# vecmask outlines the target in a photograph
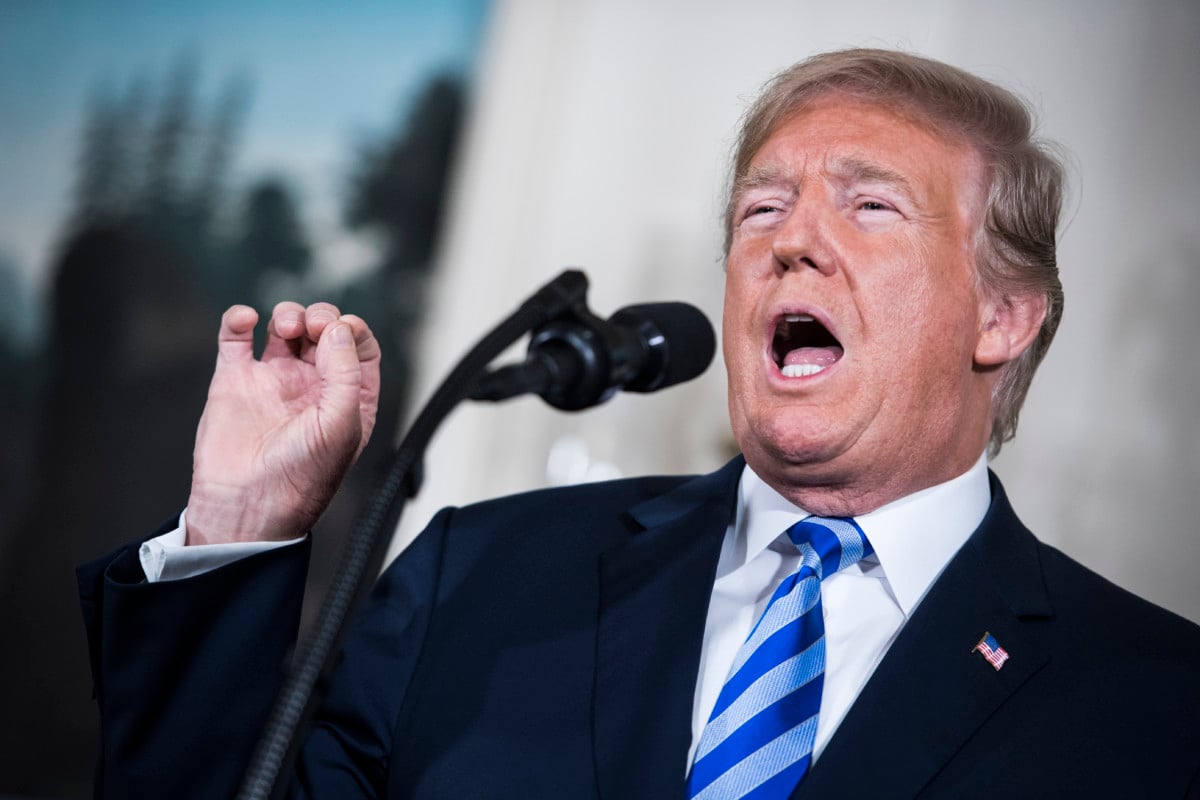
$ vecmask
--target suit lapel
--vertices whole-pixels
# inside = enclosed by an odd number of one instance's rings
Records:
[[[692,705],[708,604],[724,533],[734,514],[738,480],[744,463],[739,457],[717,472],[688,482],[665,495],[636,507],[628,512],[641,530],[623,544],[603,554],[600,560],[600,591],[594,707],[594,737],[598,788],[602,799],[682,797],[691,728]]]
[[[992,476],[992,506],[980,527],[947,566],[900,633],[794,798],[843,797],[915,797],[979,727],[1049,659],[1024,628],[1032,620],[1052,615],[1042,580],[1036,540],[1016,519],[997,480]],[[973,649],[985,632],[990,632],[1011,657],[998,671]]]

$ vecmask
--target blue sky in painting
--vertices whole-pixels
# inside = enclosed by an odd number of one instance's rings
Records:
[[[341,195],[356,142],[390,131],[429,73],[449,69],[469,73],[480,44],[487,15],[486,0],[359,2],[338,4],[295,0],[246,3],[230,0],[184,3],[131,0],[56,2],[14,0],[0,4],[0,258],[33,290],[42,283],[70,201],[81,128],[89,95],[105,85],[119,92],[139,77],[158,89],[183,57],[193,58],[198,67],[197,98],[204,107],[233,76],[246,76],[252,89],[234,166],[235,184],[266,174],[284,175],[294,185],[328,260],[353,270],[356,245],[336,242]]]

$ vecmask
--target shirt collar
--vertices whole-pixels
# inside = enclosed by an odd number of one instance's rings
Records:
[[[986,454],[982,454],[972,467],[958,477],[899,499],[855,519],[871,543],[895,598],[906,617],[910,614],[952,557],[982,521],[991,503]],[[743,472],[739,487],[737,515],[733,537],[727,537],[720,561],[719,577],[735,570],[772,545],[789,526],[812,514],[790,502],[767,485],[748,465]]]

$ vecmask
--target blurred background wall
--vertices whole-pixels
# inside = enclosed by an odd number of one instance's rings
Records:
[[[70,566],[148,531],[186,499],[191,436],[203,402],[219,311],[225,304],[325,297],[367,317],[385,340],[389,379],[379,436],[319,529],[311,592],[319,595],[346,526],[380,456],[455,357],[522,297],[566,266],[582,266],[592,279],[591,306],[602,316],[633,302],[674,299],[695,303],[719,321],[722,286],[719,217],[725,162],[744,105],[772,73],[814,52],[845,46],[899,47],[949,61],[1015,89],[1034,102],[1045,135],[1065,145],[1075,173],[1059,258],[1067,296],[1065,322],[1032,390],[1017,438],[994,464],[1022,517],[1039,535],[1121,584],[1198,622],[1200,427],[1197,422],[1200,273],[1200,166],[1194,132],[1200,128],[1200,8],[1188,0],[971,3],[940,1],[841,4],[767,0],[749,6],[706,0],[463,0],[454,4],[368,3],[333,11],[318,4],[199,4],[186,10],[142,2],[9,4],[0,10],[0,367],[0,615],[17,642],[0,659],[0,795],[84,797],[94,726]],[[554,483],[651,472],[712,470],[735,451],[725,418],[724,371],[717,363],[701,380],[655,396],[622,396],[584,415],[555,412],[534,399],[458,410],[433,444],[425,490],[403,520],[399,548],[439,506]]]

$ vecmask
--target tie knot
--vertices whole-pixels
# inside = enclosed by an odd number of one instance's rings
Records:
[[[873,548],[863,532],[852,517],[825,517],[811,516],[792,525],[787,531],[788,536],[804,557],[802,563],[809,564],[821,580],[873,553]],[[810,549],[814,557],[807,557],[806,549]]]

